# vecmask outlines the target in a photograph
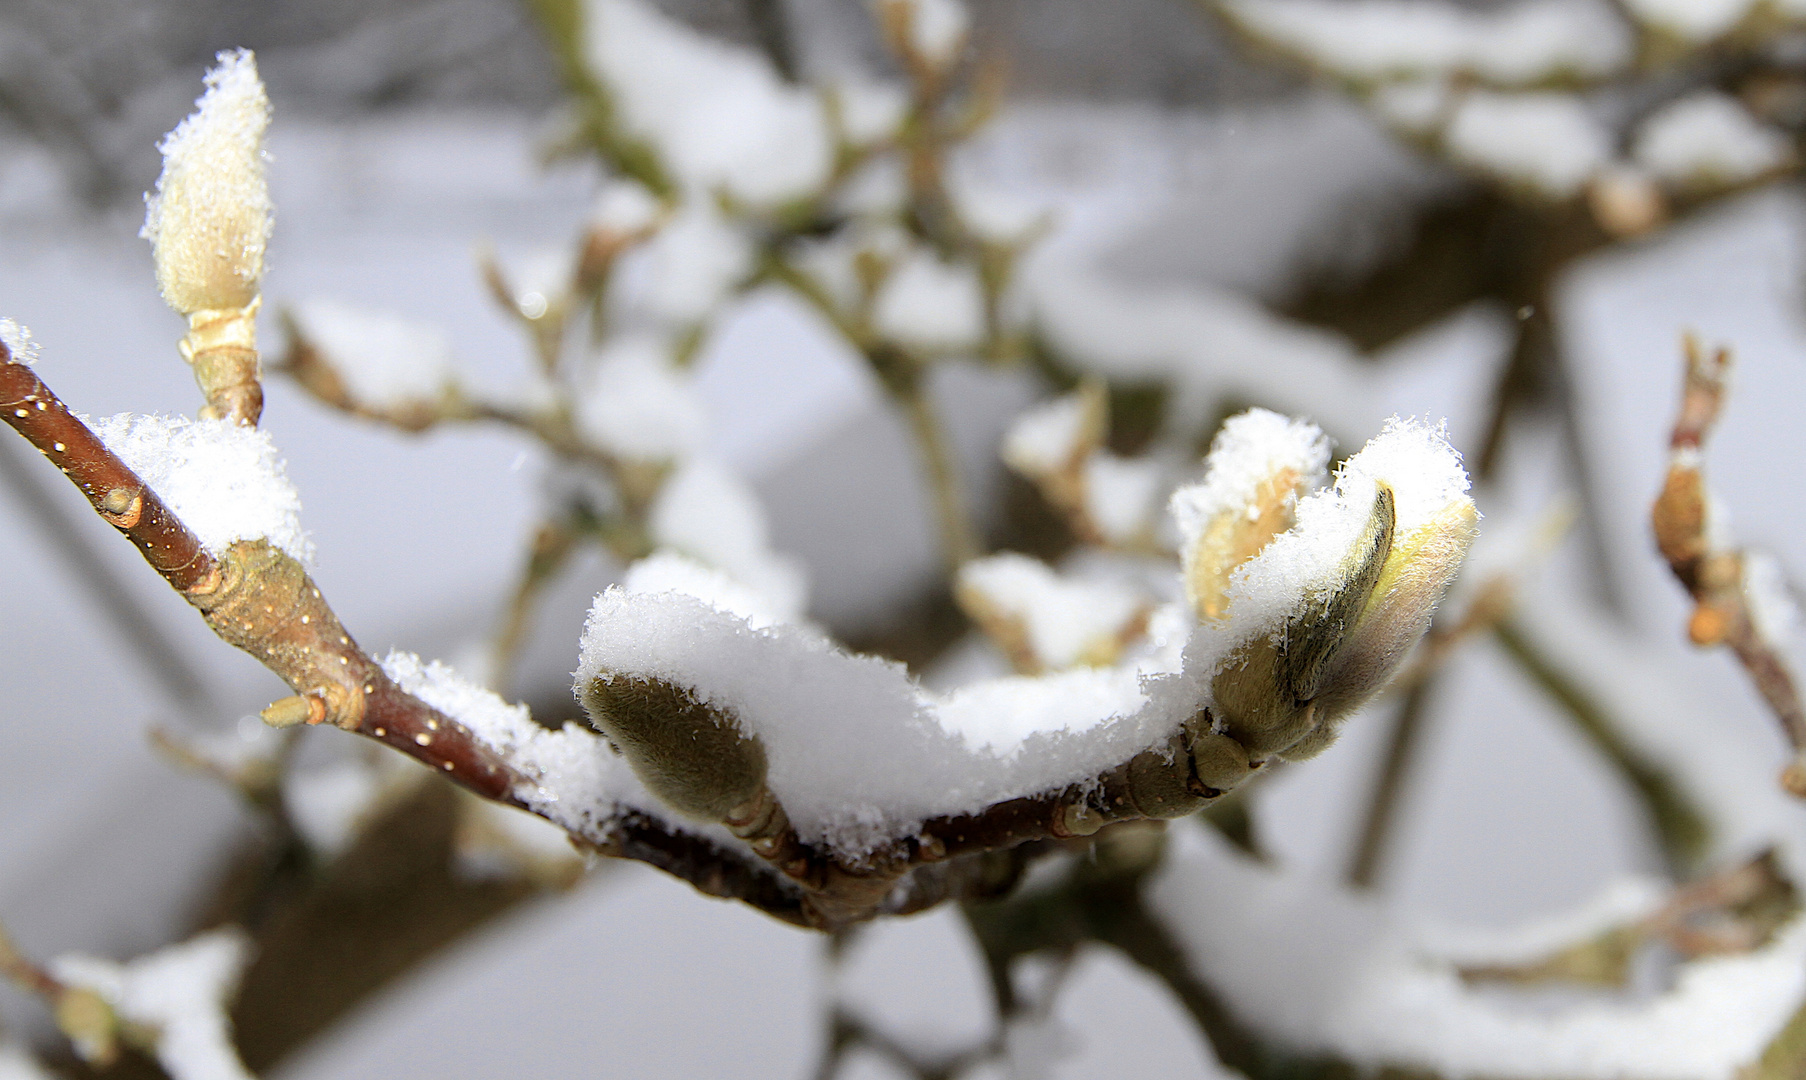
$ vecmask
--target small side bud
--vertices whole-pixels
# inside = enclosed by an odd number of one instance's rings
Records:
[[[264,172],[264,136],[270,119],[270,105],[250,51],[220,52],[217,66],[206,74],[206,89],[193,112],[158,144],[165,160],[155,193],[147,196],[147,216],[140,235],[151,241],[160,291],[170,306],[190,320],[190,332],[181,347],[209,401],[203,416],[228,417],[254,425],[262,407],[254,326],[267,242],[272,231],[272,208]]]
[[[620,750],[643,783],[674,810],[701,821],[724,822],[737,811],[754,802],[764,786],[768,763],[761,743],[743,733],[733,718],[695,697],[691,692],[663,680],[604,674],[593,679],[581,689],[580,697],[591,724]]]

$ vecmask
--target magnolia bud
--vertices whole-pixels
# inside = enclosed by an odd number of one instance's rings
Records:
[[[757,798],[764,786],[768,763],[761,743],[742,733],[734,719],[695,697],[691,692],[662,680],[603,674],[591,680],[582,690],[581,701],[593,726],[619,749],[642,782],[664,802],[685,815],[704,821],[721,822]]]
[[[1290,462],[1309,464],[1300,451],[1315,446],[1310,428],[1272,416],[1244,415],[1231,422],[1211,455],[1212,473],[1203,484],[1175,495],[1174,509],[1185,537],[1188,578],[1200,616],[1216,622],[1201,631],[1194,661],[1210,673],[1209,706],[1192,720],[1194,748],[1210,735],[1225,735],[1247,750],[1251,765],[1277,755],[1296,760],[1319,752],[1333,741],[1337,723],[1380,690],[1420,635],[1465,555],[1477,516],[1458,457],[1439,429],[1397,420],[1341,468],[1335,485],[1296,502],[1295,522],[1277,536],[1267,530],[1284,516],[1278,496]]]
[[[271,225],[272,209],[264,173],[264,136],[270,119],[270,105],[250,51],[220,52],[217,65],[205,77],[207,88],[191,114],[158,144],[165,161],[154,195],[147,196],[147,217],[140,235],[152,242],[159,288],[168,304],[186,316],[202,310],[243,308],[257,297]]]
[[[207,90],[197,102],[197,109],[158,144],[165,160],[155,194],[147,196],[147,216],[140,235],[151,241],[160,291],[172,308],[188,317],[191,329],[180,346],[209,402],[201,415],[255,424],[263,405],[254,328],[265,249],[272,227],[272,209],[264,174],[263,140],[271,109],[250,51],[220,52],[218,66],[206,73]]]

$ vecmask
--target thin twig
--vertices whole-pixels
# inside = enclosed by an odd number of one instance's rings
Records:
[[[1681,405],[1671,434],[1669,467],[1663,489],[1652,509],[1652,526],[1658,548],[1696,605],[1688,624],[1689,638],[1700,647],[1724,644],[1733,651],[1797,752],[1781,776],[1782,785],[1793,794],[1806,799],[1806,715],[1795,679],[1776,644],[1767,640],[1752,609],[1746,587],[1746,560],[1744,551],[1715,547],[1710,531],[1710,504],[1701,469],[1702,446],[1715,425],[1723,402],[1730,359],[1728,350],[1720,348],[1708,354],[1691,335],[1685,341],[1686,366]]]
[[[1416,680],[1408,689],[1394,721],[1380,773],[1376,780],[1347,877],[1352,887],[1372,888],[1388,849],[1406,781],[1414,766],[1427,711],[1426,707],[1434,686],[1433,675]]]

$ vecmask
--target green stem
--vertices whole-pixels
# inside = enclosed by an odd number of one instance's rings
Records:
[[[1395,720],[1381,769],[1367,811],[1354,858],[1348,872],[1348,883],[1358,888],[1371,888],[1376,882],[1380,867],[1388,850],[1406,780],[1415,762],[1420,741],[1432,677],[1424,677],[1410,687]]]

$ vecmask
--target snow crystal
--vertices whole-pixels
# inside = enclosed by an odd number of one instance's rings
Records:
[[[916,248],[906,254],[880,288],[873,317],[879,331],[899,342],[933,350],[954,351],[975,348],[985,333],[984,297],[976,273],[969,267],[945,263],[929,250]]]
[[[789,620],[799,617],[806,604],[806,581],[796,561],[770,551],[768,524],[757,498],[744,481],[715,462],[703,457],[686,460],[664,483],[648,514],[653,540],[721,570],[762,597],[766,608]]]
[[[451,337],[436,326],[382,313],[370,312],[333,301],[315,300],[298,304],[291,313],[303,338],[315,348],[340,378],[351,401],[376,413],[439,400],[454,380]]]
[[[1557,200],[1570,196],[1611,159],[1610,137],[1578,96],[1553,92],[1506,94],[1474,91],[1462,100],[1444,133],[1445,142],[1454,159]]]
[[[205,75],[206,90],[196,103],[196,110],[157,144],[164,160],[155,195],[147,196],[147,217],[140,235],[153,243],[159,287],[169,304],[180,312],[244,307],[255,297],[263,270],[264,250],[272,231],[272,209],[265,178],[263,141],[270,117],[269,102],[250,51],[219,52],[216,66]]]
[[[985,609],[1020,624],[1034,655],[1045,668],[1060,670],[1086,662],[1102,643],[1108,645],[1103,654],[1111,659],[1133,621],[1145,614],[1148,604],[1143,596],[1115,582],[1063,578],[1040,560],[1011,552],[966,562],[958,571],[957,588],[977,594]]]
[[[1084,464],[1085,515],[1106,541],[1115,544],[1130,544],[1150,532],[1152,515],[1162,491],[1165,472],[1160,461],[1150,458],[1122,458],[1104,450],[1089,455]]]
[[[642,461],[662,461],[682,458],[697,449],[704,436],[705,418],[702,405],[691,386],[691,380],[671,364],[669,347],[660,336],[645,334],[626,334],[612,339],[599,356],[589,384],[577,403],[577,421],[584,432],[617,456]]]
[[[1523,1078],[1562,1076],[1585,1080],[1729,1080],[1758,1056],[1800,1003],[1806,984],[1806,921],[1797,919],[1768,945],[1751,953],[1686,962],[1673,988],[1645,1002],[1595,1002],[1552,1013],[1531,1011],[1464,984],[1448,959],[1411,942],[1392,910],[1370,899],[1244,856],[1207,829],[1187,828],[1171,832],[1167,858],[1147,891],[1150,903],[1179,943],[1194,971],[1228,994],[1231,1011],[1257,1030],[1300,1050],[1330,1052],[1367,1066],[1399,1066],[1451,1076]],[[1631,907],[1629,892],[1611,901]]]
[[[651,315],[679,324],[692,323],[708,315],[751,269],[753,252],[748,241],[709,200],[695,200],[672,217],[661,230],[637,251],[634,263],[641,267],[645,278],[642,302]]]
[[[223,553],[234,541],[264,538],[305,565],[312,561],[313,545],[299,524],[300,498],[285,473],[268,432],[222,419],[200,420],[152,415],[120,414],[88,423],[109,449],[146,483],[214,556]]]
[[[1632,156],[1658,177],[1680,184],[1733,184],[1749,180],[1783,166],[1791,157],[1789,141],[1779,132],[1759,124],[1735,99],[1715,91],[1702,91],[1673,102],[1645,120],[1636,137]]]
[[[1262,485],[1285,470],[1295,474],[1308,491],[1323,484],[1331,451],[1329,440],[1314,424],[1255,407],[1229,419],[1215,437],[1205,463],[1204,480],[1173,492],[1168,508],[1188,549],[1222,513],[1250,511]]]
[[[1177,664],[1176,647],[1140,660],[1138,666],[1077,671],[1042,679],[1004,679],[968,688],[943,701],[917,687],[900,664],[848,653],[812,629],[782,625],[758,629],[695,598],[676,593],[632,594],[614,586],[597,597],[584,632],[579,686],[604,673],[665,680],[730,714],[763,744],[771,766],[768,781],[804,840],[825,843],[845,857],[857,859],[882,839],[910,833],[928,816],[975,811],[1005,798],[1034,794],[1088,779],[1172,735],[1180,718],[1149,706],[1140,684]]]
[[[0,318],[0,342],[4,343],[8,351],[10,362],[28,365],[35,363],[39,355],[39,345],[33,338],[30,329],[9,318]]]
[[[1563,75],[1593,79],[1616,72],[1631,59],[1633,41],[1629,30],[1607,5],[1591,0],[1526,0],[1506,7],[1476,10],[1434,0],[1229,0],[1224,10],[1256,37],[1296,53],[1340,76],[1362,80],[1470,73],[1497,84],[1524,85]]]
[[[379,770],[368,761],[352,758],[326,766],[293,772],[283,787],[283,801],[286,814],[311,850],[329,859],[335,857],[349,847],[376,810],[385,786]]]
[[[1626,9],[1638,20],[1689,43],[1702,43],[1718,37],[1736,26],[1754,6],[1755,0],[1624,0]]]
[[[769,205],[809,194],[825,183],[831,164],[831,148],[820,98],[810,91],[784,83],[758,52],[708,38],[637,0],[585,0],[586,48],[590,64],[611,90],[621,122],[634,134],[650,142],[679,180],[707,197],[720,187],[746,201]]]
[[[60,980],[95,991],[125,1020],[157,1030],[156,1058],[174,1080],[254,1080],[233,1046],[227,1006],[251,951],[251,942],[240,929],[215,930],[124,963],[73,954],[55,958],[49,967]]]
[[[1076,392],[1032,407],[1021,414],[1010,426],[1003,441],[1002,458],[1014,470],[1025,477],[1037,477],[1061,472],[1088,450],[1098,437],[1095,405],[1084,392]]]

